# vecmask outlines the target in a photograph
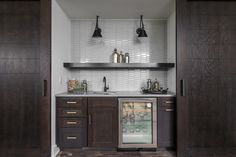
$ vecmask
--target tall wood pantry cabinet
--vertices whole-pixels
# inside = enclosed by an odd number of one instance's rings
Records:
[[[11,1],[5,0],[0,2],[0,116],[0,157],[50,157],[51,145],[50,141],[51,137],[50,114],[50,103],[51,99],[50,90],[51,86],[50,83],[51,77],[50,73],[51,61],[50,55],[51,13],[51,5],[50,0],[17,0]]]
[[[177,0],[177,116],[178,124],[177,151],[178,157],[231,157],[236,156],[236,67],[236,1],[222,0],[208,1],[210,0]]]

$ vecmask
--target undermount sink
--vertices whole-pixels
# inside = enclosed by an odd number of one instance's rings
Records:
[[[109,95],[116,94],[116,92],[112,92],[110,91],[106,92],[100,91],[94,91],[96,92],[91,92],[92,94],[103,95]]]

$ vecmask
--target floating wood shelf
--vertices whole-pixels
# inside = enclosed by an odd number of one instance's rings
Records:
[[[82,63],[70,62],[66,62],[65,64],[64,62],[64,67],[70,69],[79,69],[77,70],[84,69],[145,69],[162,70],[167,70],[176,66],[175,65],[174,63]]]

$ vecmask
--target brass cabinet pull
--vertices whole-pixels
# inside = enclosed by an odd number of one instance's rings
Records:
[[[171,101],[167,101],[164,103],[169,104],[173,104],[175,102]]]
[[[76,140],[78,138],[75,136],[68,136],[67,139],[70,140]]]
[[[67,101],[67,104],[76,104],[78,102],[74,101]]]
[[[75,121],[67,121],[66,124],[73,125],[77,124],[77,122]]]
[[[88,117],[89,125],[93,124],[92,123],[91,115],[90,113]]]
[[[70,114],[77,114],[77,112],[75,111],[68,111],[65,113]]]
[[[173,112],[175,110],[173,109],[165,109],[166,112]]]

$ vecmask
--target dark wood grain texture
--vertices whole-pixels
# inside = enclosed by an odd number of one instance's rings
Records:
[[[87,129],[82,128],[78,127],[79,128],[61,128],[58,130],[59,134],[59,139],[60,145],[59,145],[61,150],[63,150],[67,148],[72,148],[76,149],[87,146]]]
[[[235,46],[236,42],[235,25],[236,13],[236,1],[196,1],[178,0],[177,3],[177,91],[178,135],[178,157],[230,157],[236,155],[236,123],[233,122],[236,114],[236,98],[235,96],[236,90],[235,86],[236,72]],[[185,85],[186,95],[181,97],[180,92],[181,88],[179,80],[185,80]]]
[[[46,85],[44,84],[44,88],[46,88],[46,91],[42,96],[42,91],[45,91],[43,88],[41,92],[40,107],[40,148],[42,155],[40,156],[50,156],[51,152],[51,1],[49,0],[40,0],[40,68],[41,88],[44,81],[45,84],[45,80],[46,81]]]
[[[157,116],[158,124],[157,135],[158,147],[162,147],[167,148],[165,147],[175,148],[176,146],[176,109],[175,98],[158,98],[158,109]]]
[[[44,6],[43,2],[44,0],[40,1],[0,1],[0,82],[0,113],[2,117],[0,120],[0,156],[15,157],[22,156],[29,157],[33,156],[38,157],[45,157],[50,155],[50,82],[48,82],[48,96],[43,99],[48,101],[42,101],[41,89],[42,77],[41,64],[45,64],[41,55],[46,53],[50,57],[50,39],[46,36],[42,36],[43,31],[50,34],[50,25],[49,21],[44,20],[44,16],[50,16],[45,7],[40,8],[40,6]],[[50,80],[50,58],[49,57],[47,67],[45,67],[43,72],[47,80]],[[40,44],[41,39],[49,43],[48,45]],[[41,27],[41,23],[44,23],[45,27]],[[50,8],[49,3],[45,4]],[[45,12],[42,16],[41,12]]]
[[[88,146],[91,147],[117,147],[118,145],[118,107],[117,98],[107,98],[98,97],[94,98],[88,98],[88,114],[89,118],[88,123]]]
[[[66,148],[77,148],[86,147],[87,145],[87,98],[64,97],[63,98],[59,97],[61,98],[56,98],[56,112],[57,110],[56,117],[56,142],[57,144],[62,150]]]

